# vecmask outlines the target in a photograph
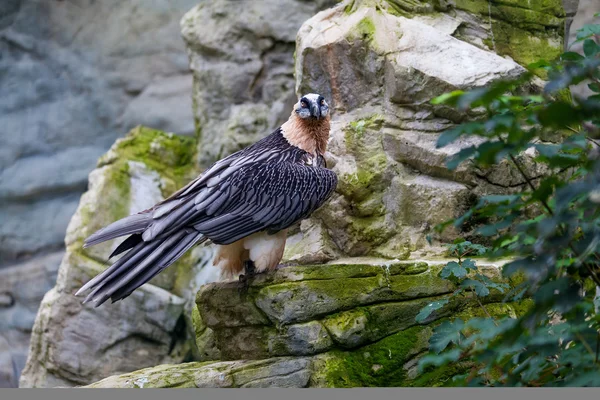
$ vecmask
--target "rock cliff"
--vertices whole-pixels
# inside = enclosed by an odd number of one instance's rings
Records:
[[[115,220],[150,207],[194,177],[197,173],[194,160],[196,152],[196,140],[141,127],[133,129],[124,139],[119,139],[99,161],[96,169],[90,173],[88,190],[82,197],[78,208],[69,225],[65,241],[66,251],[59,268],[56,286],[44,295],[33,329],[29,357],[20,382],[21,387],[44,387],[81,385],[103,378],[108,375],[167,362],[180,362],[194,357],[195,351],[191,314],[193,295],[201,284],[215,278],[202,272],[205,248],[197,248],[131,296],[128,300],[106,307],[95,308],[91,305],[81,305],[82,299],[74,296],[76,290],[107,266],[107,258],[118,242],[82,249],[83,240],[93,232]]]
[[[113,0],[93,1],[1,0],[0,5],[0,168],[0,296],[11,300],[0,304],[0,386],[16,387],[25,362],[33,322],[42,297],[56,282],[57,271],[64,252],[64,237],[67,226],[87,185],[87,177],[101,155],[108,150],[116,139],[139,123],[186,135],[194,135],[191,94],[192,80],[179,27],[180,17],[196,4],[197,0]]]
[[[469,0],[452,2],[378,1],[348,1],[319,13],[304,23],[297,36],[295,71],[297,93],[318,92],[329,98],[333,108],[329,163],[340,179],[338,190],[332,201],[301,226],[302,231],[291,243],[285,257],[298,262],[324,262],[344,256],[375,256],[391,258],[430,257],[441,254],[439,243],[450,241],[459,236],[469,237],[469,232],[448,231],[441,236],[432,231],[435,225],[462,213],[483,193],[501,193],[517,189],[525,183],[511,166],[506,163],[489,170],[477,170],[464,163],[452,172],[446,168],[446,158],[470,143],[464,140],[438,150],[435,144],[441,132],[473,116],[430,104],[431,99],[448,91],[469,89],[521,74],[525,64],[541,58],[550,59],[561,53],[566,15],[559,0],[545,2],[543,9],[534,4],[524,7],[519,3]],[[528,165],[530,177],[543,173],[530,161],[532,154],[522,154],[523,164]],[[435,239],[432,246],[426,240],[428,235]]]
[[[455,301],[448,307],[434,313],[421,324],[415,322],[416,314],[431,301],[445,298],[456,288],[437,276],[441,263],[400,262],[381,264],[382,260],[363,259],[361,264],[346,264],[347,260],[334,265],[284,267],[256,279],[245,296],[239,295],[237,282],[204,285],[197,295],[198,314],[195,318],[199,348],[220,356],[220,360],[176,365],[163,365],[109,378],[93,384],[89,387],[300,387],[437,386],[453,375],[471,366],[461,363],[450,369],[432,370],[424,374],[418,374],[417,362],[427,349],[433,325],[448,317],[485,316],[475,300]],[[491,314],[515,316],[526,308],[528,304],[501,304],[502,294],[489,297],[486,308]],[[498,279],[497,265],[481,263],[488,276]]]
[[[444,160],[467,142],[439,150],[435,145],[439,133],[475,115],[430,105],[431,98],[451,90],[473,88],[523,73],[523,65],[541,58],[551,58],[561,52],[568,17],[559,0],[525,5],[513,0],[426,1],[388,0],[345,1],[318,13],[332,2],[285,2],[250,2],[242,13],[229,1],[203,2],[183,17],[181,26],[194,79],[193,103],[198,143],[140,128],[113,147],[90,176],[90,190],[83,198],[67,234],[67,253],[60,268],[57,286],[46,295],[36,321],[29,360],[22,381],[23,386],[82,386],[106,377],[92,387],[403,386],[439,385],[463,367],[417,374],[416,362],[426,349],[432,325],[447,317],[476,315],[480,310],[469,303],[455,303],[418,325],[413,318],[421,307],[452,292],[452,286],[438,277],[444,243],[471,233],[452,231],[436,236],[433,225],[460,214],[482,194],[510,192],[524,184],[508,165],[481,171],[462,164],[455,172],[447,169]],[[288,113],[294,93],[318,92],[326,96],[334,109],[328,162],[341,181],[332,201],[303,223],[288,241],[285,257],[293,265],[255,279],[246,298],[239,296],[235,282],[205,284],[192,302],[198,283],[214,279],[202,266],[210,257],[210,251],[201,246],[184,260],[125,301],[91,310],[70,294],[100,269],[112,245],[81,251],[81,240],[94,229],[164,196],[195,172],[190,162],[196,147],[199,168],[269,133]],[[501,304],[499,297],[491,297],[488,307],[495,315],[521,313],[524,304]],[[532,154],[521,155],[532,177],[544,173],[528,162]],[[489,264],[488,273],[497,279],[497,268]],[[102,327],[90,334],[89,325]]]

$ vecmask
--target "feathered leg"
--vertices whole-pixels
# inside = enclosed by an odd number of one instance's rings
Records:
[[[244,261],[244,274],[240,274],[239,279],[240,285],[239,289],[240,294],[245,295],[247,292],[251,281],[256,274],[256,270],[254,262],[250,260]]]

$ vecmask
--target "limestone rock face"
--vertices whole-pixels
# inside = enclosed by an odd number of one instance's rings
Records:
[[[0,87],[0,113],[2,120],[0,141],[0,266],[10,265],[41,252],[61,250],[67,225],[77,207],[80,195],[86,190],[87,176],[99,158],[121,134],[140,124],[180,134],[194,135],[191,95],[192,80],[179,27],[180,16],[199,2],[195,0],[118,0],[88,1],[1,0],[0,9],[0,68],[3,72]]]
[[[138,371],[120,376],[112,376],[87,387],[93,388],[209,388],[221,388],[302,387],[307,387],[311,373],[309,369],[310,365],[310,359],[289,357],[264,360],[256,360],[207,363],[191,363],[176,365],[163,365]]]
[[[34,325],[29,357],[21,379],[21,387],[73,386],[89,383],[111,375],[162,363],[180,362],[197,356],[191,318],[194,294],[202,283],[215,279],[210,274],[212,270],[200,273],[203,266],[197,262],[210,258],[206,248],[200,247],[188,254],[123,301],[94,308],[91,304],[81,305],[82,298],[73,296],[78,288],[109,265],[106,258],[121,241],[117,240],[82,250],[83,240],[96,230],[118,219],[150,207],[179,188],[197,174],[194,161],[196,146],[195,140],[142,127],[138,127],[117,142],[100,160],[97,167],[89,176],[89,190],[82,197],[78,208],[69,225],[65,241],[66,251],[59,269],[56,286],[45,295]]]
[[[63,256],[63,252],[55,252],[8,268],[0,269],[0,387],[17,387],[20,373],[24,366],[27,356],[32,329],[40,303],[45,293],[53,287],[56,280],[57,271]]]
[[[295,0],[246,2],[242,11],[238,2],[220,0],[198,4],[180,21],[193,75],[193,108],[199,143],[141,128],[117,144],[100,160],[66,235],[67,250],[60,268],[57,284],[45,297],[34,326],[29,359],[21,382],[22,386],[73,386],[93,383],[92,387],[226,387],[281,386],[286,387],[421,386],[440,382],[466,366],[419,377],[414,366],[425,351],[434,324],[452,316],[472,316],[482,312],[470,303],[456,300],[418,325],[414,317],[425,304],[448,296],[456,288],[437,276],[442,262],[398,261],[402,259],[439,256],[439,243],[465,233],[448,231],[429,245],[426,239],[436,224],[461,213],[481,194],[508,191],[523,184],[507,164],[483,172],[462,164],[455,172],[446,169],[445,158],[470,143],[466,141],[438,150],[435,145],[439,133],[472,116],[429,103],[431,98],[451,90],[473,88],[522,73],[524,64],[542,58],[550,59],[561,51],[566,17],[559,0],[536,2],[473,0],[440,1],[372,0],[347,1],[314,15],[335,1],[300,2]],[[198,248],[122,302],[93,309],[71,294],[105,266],[106,257],[116,242],[81,250],[82,240],[99,227],[156,203],[195,175],[190,162],[197,147],[200,167],[260,139],[288,117],[297,93],[319,92],[327,97],[333,109],[332,132],[327,159],[340,181],[335,197],[289,238],[285,257],[292,262],[312,265],[288,267],[257,277],[244,298],[234,282],[204,285],[193,302],[198,286],[211,280],[211,269],[192,266],[210,258],[210,248]],[[187,83],[178,76],[168,78],[168,86],[130,84],[140,97],[125,108],[123,121],[152,116],[158,122],[168,117],[163,110],[147,114],[145,105],[177,104],[175,93]],[[501,304],[498,296],[489,296],[487,308],[494,315],[519,314],[522,305]],[[532,177],[543,173],[527,162],[534,154],[521,155]],[[383,257],[376,262],[366,262],[361,256]],[[489,265],[491,277],[498,269]],[[199,362],[175,365],[193,359]]]
[[[387,262],[383,260],[347,259],[337,264],[327,265],[283,267],[273,272],[257,276],[245,295],[238,293],[238,282],[223,282],[207,284],[197,294],[198,315],[195,319],[199,351],[219,355],[221,361],[158,366],[119,376],[112,376],[89,387],[328,387],[383,386],[419,386],[439,384],[440,377],[447,378],[467,367],[459,365],[452,369],[418,375],[416,369],[418,359],[426,352],[433,325],[448,317],[484,316],[484,312],[474,299],[454,299],[445,307],[433,313],[422,323],[416,323],[415,317],[420,310],[432,301],[446,298],[456,287],[437,276],[442,263],[408,262]],[[524,311],[528,304],[502,304],[502,294],[493,294],[486,298],[486,308],[491,314],[514,316]],[[498,279],[498,265],[479,261],[480,269],[492,279]],[[206,333],[211,331],[212,341],[205,341]]]
[[[292,104],[297,100],[294,94],[293,59],[296,34],[302,23],[317,12],[334,4],[334,0],[299,1],[293,0],[269,0],[245,2],[241,11],[239,2],[223,0],[202,2],[187,13],[181,21],[182,33],[187,45],[191,68],[194,79],[193,96],[196,125],[201,137],[199,144],[202,150],[199,156],[201,164],[205,166],[266,136],[289,116]]]
[[[343,256],[379,256],[393,259],[428,257],[441,253],[439,243],[451,241],[458,236],[468,237],[469,233],[449,229],[440,235],[433,231],[434,226],[448,219],[459,216],[482,194],[503,193],[517,189],[526,183],[508,163],[483,171],[464,163],[451,172],[446,165],[447,157],[476,142],[471,138],[443,148],[436,148],[437,137],[444,131],[477,114],[466,114],[429,103],[432,98],[453,90],[465,90],[486,85],[499,80],[519,76],[524,70],[523,65],[541,58],[551,59],[562,51],[566,15],[559,0],[544,2],[544,8],[535,2],[525,3],[509,1],[499,4],[485,0],[441,2],[385,1],[365,0],[345,2],[319,13],[304,23],[298,32],[295,69],[297,93],[318,92],[325,96],[333,107],[328,162],[339,178],[338,190],[330,202],[301,225],[301,233],[291,239],[285,256],[290,260],[311,262],[311,254],[317,261],[327,261]],[[521,156],[530,176],[537,177],[545,172],[530,161],[535,154],[526,153]],[[434,244],[426,242],[429,235]]]

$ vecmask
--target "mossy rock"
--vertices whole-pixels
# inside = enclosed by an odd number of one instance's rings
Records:
[[[344,388],[357,387],[446,386],[451,384],[453,375],[461,374],[474,366],[466,362],[457,363],[447,367],[422,372],[418,371],[418,360],[426,353],[434,325],[443,320],[423,326],[419,325],[400,330],[372,343],[349,350],[336,348],[308,357],[269,357],[258,360],[239,360],[171,365],[163,365],[105,379],[88,387],[135,387],[162,388],[185,387],[339,387]],[[526,310],[518,305],[493,303],[487,305],[487,311],[493,316],[520,315]],[[482,316],[484,313],[478,305],[470,305],[454,316]],[[236,339],[256,340],[258,338],[251,335]],[[241,345],[252,343],[241,341]]]
[[[314,266],[289,266],[258,275],[244,294],[239,293],[239,282],[222,282],[205,285],[197,294],[197,303],[200,321],[198,343],[204,342],[205,329],[211,329],[215,345],[224,360],[268,358],[278,356],[309,356],[336,350],[352,350],[366,346],[419,325],[423,326],[464,311],[468,305],[468,299],[454,299],[445,307],[433,313],[425,320],[418,324],[415,318],[422,308],[432,302],[447,298],[457,287],[438,276],[443,264],[403,261],[382,266],[356,263]],[[492,280],[501,281],[496,266],[489,266],[480,270]],[[485,299],[486,303],[499,301],[501,295],[493,293]]]
[[[150,206],[168,196],[186,184],[199,173],[195,162],[197,145],[194,138],[182,136],[145,127],[139,126],[130,131],[125,137],[117,140],[107,153],[100,158],[96,169],[90,175],[90,190],[83,195],[78,209],[68,228],[66,241],[69,251],[97,261],[102,264],[106,263],[109,254],[118,245],[119,241],[110,241],[86,249],[82,248],[84,239],[104,226]],[[167,270],[153,279],[151,283],[180,295],[187,286],[190,278],[191,254],[188,253]]]

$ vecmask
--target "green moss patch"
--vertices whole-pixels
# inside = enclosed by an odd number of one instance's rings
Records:
[[[377,342],[354,351],[332,351],[316,360],[313,367],[318,371],[313,378],[313,385],[342,388],[355,387],[391,387],[404,386],[407,379],[407,373],[403,366],[408,360],[426,349],[428,339],[431,333],[430,328],[426,327],[416,326],[387,337]]]
[[[197,149],[196,142],[194,138],[167,133],[142,126],[138,126],[128,133],[126,137],[116,142],[111,150],[117,153],[119,160],[128,161],[136,161],[144,163],[147,167],[157,172],[164,178],[170,178],[173,182],[174,187],[170,188],[173,192],[188,182],[196,173],[195,157]],[[172,193],[162,193],[167,196]]]

